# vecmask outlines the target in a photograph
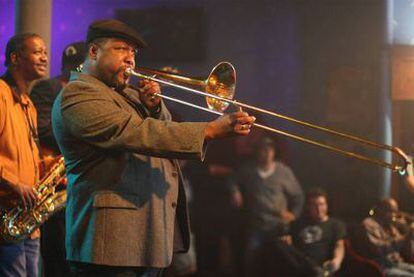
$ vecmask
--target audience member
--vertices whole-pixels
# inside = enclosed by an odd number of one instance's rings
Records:
[[[260,265],[256,263],[257,257],[267,243],[277,240],[282,236],[286,234],[289,223],[296,219],[299,215],[301,211],[303,203],[303,193],[300,184],[292,171],[288,166],[281,162],[276,160],[278,153],[275,142],[270,137],[263,137],[258,142],[256,150],[256,157],[255,161],[248,163],[237,170],[235,175],[230,182],[233,189],[233,201],[235,205],[246,210],[247,220],[247,237],[245,253],[245,268],[244,273],[248,276],[254,276],[257,268]]]
[[[372,215],[363,220],[362,225],[365,237],[364,238],[366,252],[364,254],[378,262],[384,269],[384,273],[388,276],[414,276],[414,265],[410,264],[412,255],[412,230],[402,230],[401,225],[401,220],[398,220],[399,209],[397,201],[391,198],[380,201],[373,211]]]
[[[291,232],[293,244],[305,257],[312,266],[316,272],[322,272],[324,276],[329,276],[340,269],[345,253],[344,240],[346,233],[346,226],[339,220],[328,215],[328,202],[327,195],[322,189],[315,189],[308,192],[306,196],[306,204],[305,213],[303,217],[292,224]]]

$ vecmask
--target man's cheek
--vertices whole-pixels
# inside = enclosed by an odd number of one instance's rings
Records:
[[[109,55],[104,55],[106,56],[102,56],[100,60],[101,60],[102,67],[107,69],[108,70],[112,70],[116,67],[116,63],[113,57]]]

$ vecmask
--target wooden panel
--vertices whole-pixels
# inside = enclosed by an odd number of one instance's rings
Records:
[[[410,46],[395,46],[392,50],[392,59],[391,63],[392,69],[392,100],[414,100],[414,47]]]

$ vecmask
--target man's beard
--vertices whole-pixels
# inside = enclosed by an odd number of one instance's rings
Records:
[[[127,84],[127,81],[123,82],[119,82],[119,78],[118,77],[120,73],[124,74],[125,68],[121,67],[112,75],[112,76],[110,80],[110,87],[111,87],[118,91],[122,91],[126,88]]]

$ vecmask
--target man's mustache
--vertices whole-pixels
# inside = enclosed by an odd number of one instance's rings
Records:
[[[116,90],[125,88],[125,84],[123,83],[119,83],[118,80],[117,76],[121,73],[123,74],[127,74],[124,72],[126,72],[127,66],[120,66],[113,74],[110,81],[112,85],[112,87],[116,89]]]

